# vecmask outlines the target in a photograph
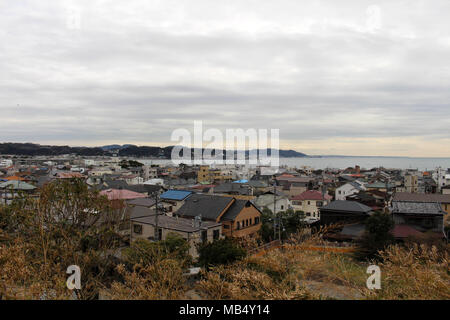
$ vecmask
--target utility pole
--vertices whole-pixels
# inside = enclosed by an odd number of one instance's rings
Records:
[[[158,218],[158,191],[155,191],[155,225],[154,234],[154,238],[158,241],[160,240],[159,237]]]
[[[276,210],[276,183],[275,180],[273,184],[274,190],[274,209],[273,213],[274,219],[274,227],[273,225],[274,233],[274,241],[276,238],[276,217],[277,219]]]

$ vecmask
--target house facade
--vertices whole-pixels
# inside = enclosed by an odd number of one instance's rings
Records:
[[[366,189],[363,183],[359,181],[354,181],[352,182],[347,183],[335,189],[335,200],[346,200],[346,197],[355,194],[359,193],[361,191],[365,191]]]
[[[322,194],[321,192],[314,190],[310,190],[304,192],[301,194],[292,198],[291,197],[291,202],[292,206],[295,211],[303,211],[305,215],[306,219],[313,219],[320,220],[320,208],[327,205],[331,201],[331,197],[327,194]]]
[[[159,215],[157,219],[154,212],[148,214],[150,215],[142,216],[135,216],[131,218],[131,228],[130,232],[131,236],[131,242],[137,239],[158,240],[166,240],[171,233],[179,235],[189,243],[189,254],[194,258],[198,257],[197,245],[200,243],[209,242],[222,238],[222,227],[220,223],[208,221],[204,221],[197,219],[188,219],[168,216],[163,214]]]
[[[393,201],[392,206],[392,214],[397,230],[399,226],[405,228],[405,227],[409,228],[409,235],[415,235],[419,232],[432,232],[444,238],[444,215],[446,214],[439,203],[433,202],[424,202],[402,201]],[[395,228],[394,230],[394,236],[400,237]]]
[[[261,226],[261,213],[255,205],[248,200],[237,199],[233,197],[225,197],[214,195],[192,194],[185,202],[181,208],[174,215],[185,218],[193,218],[199,215],[203,221],[213,221],[222,225],[222,232],[223,236],[236,237],[252,236],[257,233]]]

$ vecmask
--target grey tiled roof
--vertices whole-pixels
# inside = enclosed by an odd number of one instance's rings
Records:
[[[164,215],[158,215],[158,227],[165,229],[174,230],[186,232],[194,232],[211,228],[216,227],[222,225],[219,223],[205,221],[202,221],[200,227],[193,227],[192,219],[179,218],[175,217],[171,217]],[[147,216],[135,218],[131,218],[133,222],[137,222],[145,224],[156,225],[155,219],[155,215],[151,216]]]
[[[364,213],[368,213],[373,210],[369,207],[363,204],[354,201],[336,200],[338,201],[333,201],[329,204],[321,208],[321,211],[336,211],[351,212]]]
[[[135,199],[129,200],[126,202],[131,205],[149,207],[155,205],[155,199],[153,198],[139,198]]]
[[[225,183],[215,186],[214,188],[214,192],[217,193],[237,193],[243,195],[251,195],[252,192],[250,187],[244,184],[238,183]]]
[[[135,206],[137,207],[128,207],[127,206],[126,211],[128,215],[131,219],[148,216],[153,216],[156,214],[155,210],[151,209],[147,208],[149,207],[139,206]]]
[[[397,201],[392,202],[392,213],[401,214],[410,214],[439,215],[443,215],[446,213],[442,209],[441,204],[434,202],[425,202]]]

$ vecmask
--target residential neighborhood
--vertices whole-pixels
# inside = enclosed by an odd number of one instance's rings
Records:
[[[176,166],[169,163],[161,165],[144,165],[138,160],[109,157],[80,158],[67,156],[58,158],[40,157],[23,159],[11,157],[1,159],[0,174],[0,202],[6,204],[26,195],[38,198],[41,187],[60,179],[81,179],[93,190],[97,190],[109,200],[115,208],[132,212],[127,215],[130,239],[135,235],[155,240],[168,233],[171,226],[195,225],[189,232],[198,233],[202,228],[213,229],[221,226],[219,234],[201,237],[206,240],[221,237],[250,237],[256,235],[261,226],[261,212],[267,210],[277,215],[292,211],[311,226],[317,225],[361,223],[374,212],[379,211],[392,216],[396,224],[395,235],[398,228],[408,228],[410,235],[431,233],[444,239],[448,239],[450,204],[450,195],[446,191],[448,187],[444,168],[425,172],[383,168],[362,169],[358,166],[339,170],[316,170],[305,168],[280,167],[277,174],[265,176],[260,168],[241,166]],[[135,225],[140,225],[136,230],[144,230],[139,233],[135,232]],[[156,224],[160,231],[152,231]],[[430,189],[430,183],[438,187]],[[137,208],[140,213],[136,216]]]

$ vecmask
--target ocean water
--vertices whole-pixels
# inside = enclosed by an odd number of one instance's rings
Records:
[[[357,165],[358,165],[363,169],[370,169],[375,167],[379,167],[401,169],[417,169],[421,171],[429,170],[433,170],[439,167],[446,168],[450,168],[450,158],[419,158],[397,157],[306,157],[304,158],[280,158],[280,165],[286,165],[289,167],[295,167],[299,168],[303,166],[307,166],[316,169],[336,168],[343,169]],[[150,164],[161,165],[172,164],[171,160],[161,159],[135,159],[149,166]]]

